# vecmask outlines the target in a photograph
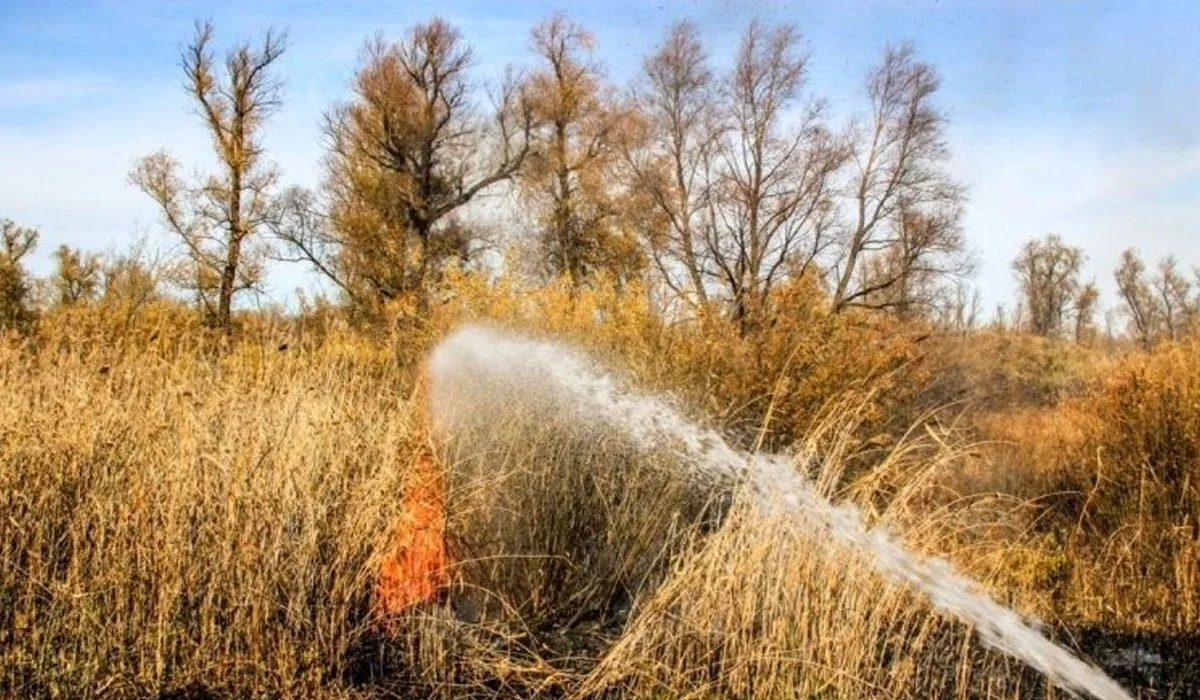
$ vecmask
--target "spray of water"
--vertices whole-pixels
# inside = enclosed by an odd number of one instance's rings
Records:
[[[648,450],[675,449],[695,472],[687,478],[745,482],[756,501],[865,554],[882,574],[920,589],[938,609],[975,626],[983,642],[1029,664],[1046,675],[1056,685],[1073,693],[1086,693],[1101,700],[1131,700],[1127,693],[1099,669],[1086,663],[1024,622],[1017,613],[997,603],[943,559],[921,557],[907,550],[880,528],[868,528],[853,505],[831,503],[818,494],[795,467],[794,460],[783,456],[745,453],[732,448],[719,434],[687,420],[665,400],[629,391],[588,357],[562,344],[522,338],[474,325],[459,330],[442,342],[430,356],[431,400],[435,427],[450,435],[466,420],[477,420],[482,406],[503,407],[505,403],[530,399],[551,403],[561,415],[621,432],[637,446]]]

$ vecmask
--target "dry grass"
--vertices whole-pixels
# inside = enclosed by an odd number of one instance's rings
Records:
[[[641,607],[630,626],[584,683],[584,693],[618,686],[638,697],[756,697],[869,698],[884,697],[1009,698],[1037,696],[1047,691],[1039,679],[1015,663],[982,648],[964,625],[933,611],[918,593],[882,578],[861,554],[840,546],[785,514],[767,513],[752,499],[738,500],[722,527],[691,556],[679,559],[670,577]],[[927,436],[907,436],[879,462],[873,473],[836,493],[858,410],[844,406],[830,414],[809,437],[808,451],[824,456],[809,467],[811,476],[832,498],[850,498],[861,507],[873,523],[906,533],[918,550],[953,555],[970,562],[981,535],[970,529],[1004,528],[1008,512],[990,499],[952,500],[935,485],[941,472],[957,467],[965,453]]]
[[[812,475],[831,496],[857,502],[873,521],[892,525],[923,551],[949,556],[1004,599],[1052,620],[1063,613],[1064,547],[1044,509],[1048,474],[1087,474],[1074,462],[1056,462],[1051,424],[1034,416],[1017,435],[1043,460],[1013,479],[995,479],[994,452],[965,449],[946,418],[919,413],[904,392],[922,376],[909,341],[870,341],[881,329],[842,319],[775,327],[762,347],[724,337],[720,329],[669,328],[653,322],[644,303],[601,290],[570,302],[552,288],[530,296],[462,284],[457,309],[378,341],[327,326],[255,329],[229,348],[164,311],[132,333],[89,321],[50,324],[32,344],[8,337],[0,345],[0,695],[44,697],[146,697],[187,691],[257,697],[602,697],[1023,698],[1045,694],[1042,682],[1017,664],[980,649],[969,629],[932,611],[918,596],[877,576],[864,560],[718,489],[697,489],[669,477],[678,467],[669,455],[639,455],[618,435],[595,433],[541,407],[500,402],[478,415],[485,422],[437,448],[449,482],[447,531],[457,564],[446,596],[392,620],[375,617],[373,593],[412,466],[429,447],[415,374],[424,351],[457,319],[482,316],[574,337],[657,387],[675,386],[690,404],[743,430],[776,399],[779,423],[767,442],[800,439],[819,459]],[[1072,590],[1106,590],[1111,560],[1098,556],[1074,564]],[[1168,609],[1186,579],[1173,579],[1154,599],[1143,599],[1144,620]],[[1121,387],[1095,405],[1096,416],[1116,421]],[[1147,560],[1144,538],[1121,550],[1130,567]],[[1112,429],[1100,421],[1098,431],[1073,433],[1081,446]],[[1189,361],[1185,358],[1155,374],[1160,382]],[[901,417],[917,426],[907,435],[895,429]]]
[[[1200,624],[1200,433],[1200,345],[1164,346],[1147,355],[1134,355],[1120,361],[1077,396],[1051,408],[1029,409],[992,416],[985,425],[989,434],[999,439],[992,471],[1020,474],[1008,491],[1038,500],[1037,526],[1046,560],[1054,562],[1055,576],[1045,585],[1053,593],[1055,614],[1076,624],[1143,632],[1190,633]]]
[[[717,671],[723,693],[752,694],[763,688],[837,688],[837,697],[870,697],[869,687],[924,688],[932,672],[942,687],[968,687],[957,680],[981,658],[960,630],[870,574],[863,564],[823,550],[819,543],[735,511],[717,535],[705,537],[726,508],[706,494],[673,490],[664,470],[635,460],[626,445],[514,412],[485,433],[459,440],[451,455],[451,541],[461,563],[450,600],[381,627],[371,613],[376,571],[403,503],[403,480],[425,437],[409,398],[411,386],[387,355],[362,344],[333,343],[300,354],[250,342],[225,355],[126,351],[118,360],[81,348],[36,352],[12,342],[0,346],[0,489],[5,517],[0,524],[0,684],[6,695],[140,697],[200,686],[219,693],[304,697],[402,692],[585,693],[613,683],[632,692],[711,688]],[[925,663],[949,651],[962,663]]]
[[[426,691],[585,692],[615,683],[633,692],[703,690],[720,678],[722,693],[751,694],[762,688],[838,689],[837,697],[863,697],[871,687],[907,689],[967,687],[958,676],[982,663],[963,630],[930,614],[909,594],[896,590],[819,542],[736,511],[715,537],[702,538],[725,508],[708,494],[672,490],[665,465],[635,460],[627,445],[515,410],[479,435],[461,435],[451,455],[451,540],[461,563],[451,601],[394,623],[386,643],[370,613],[375,572],[392,523],[403,506],[401,486],[422,439],[402,376],[368,348],[334,345],[301,355],[246,345],[229,356],[128,354],[116,365],[77,351],[33,354],[5,345],[3,463],[7,521],[0,526],[6,608],[5,687],[34,695],[91,694],[141,696],[200,684],[220,692],[293,695],[369,693],[418,685]],[[875,474],[876,484],[889,483],[887,503],[910,503],[894,484],[929,454],[912,448]],[[928,663],[950,651],[964,666]],[[647,662],[660,673],[651,685],[643,679]],[[709,676],[695,677],[698,648]],[[858,489],[867,502],[882,492],[874,487]],[[364,672],[375,679],[366,686],[351,682]]]
[[[384,357],[338,353],[301,357],[251,347],[217,361],[196,355],[127,354],[117,363],[92,354],[45,352],[33,355],[10,343],[0,346],[0,513],[0,686],[4,695],[134,697],[201,684],[230,692],[303,695],[328,686],[351,664],[356,641],[369,631],[368,611],[377,555],[401,506],[399,487],[417,439],[404,395]]]

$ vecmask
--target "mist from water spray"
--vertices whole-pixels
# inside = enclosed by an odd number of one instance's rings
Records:
[[[452,437],[457,426],[479,419],[479,410],[499,410],[531,400],[550,403],[560,416],[621,432],[641,450],[675,449],[695,473],[684,475],[691,479],[745,482],[758,505],[782,513],[807,528],[814,528],[868,556],[876,569],[892,579],[912,585],[927,595],[934,607],[975,626],[984,643],[1025,662],[1045,674],[1052,683],[1070,692],[1085,692],[1101,700],[1131,700],[1131,696],[1101,670],[1086,663],[1027,624],[1014,611],[996,602],[943,559],[918,556],[895,541],[883,527],[868,528],[857,510],[850,503],[834,504],[824,499],[800,473],[792,457],[745,453],[732,448],[720,434],[687,420],[665,400],[630,391],[587,356],[563,344],[523,338],[483,327],[469,326],[455,332],[434,349],[430,359],[431,407],[435,428]]]

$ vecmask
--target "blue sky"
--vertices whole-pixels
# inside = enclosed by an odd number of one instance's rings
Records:
[[[1089,252],[1089,272],[1112,298],[1111,270],[1121,249],[1133,245],[1151,259],[1172,252],[1188,265],[1200,264],[1200,89],[1200,3],[1190,0],[1157,3],[1052,1],[812,0],[805,2],[550,3],[494,2],[438,2],[436,11],[458,25],[475,47],[481,79],[497,76],[505,63],[528,63],[527,32],[534,22],[556,9],[566,10],[598,36],[598,56],[618,83],[631,76],[673,19],[686,16],[697,20],[717,66],[728,61],[741,29],[752,18],[796,23],[811,53],[811,88],[844,117],[861,108],[862,77],[885,43],[910,40],[944,77],[939,103],[950,115],[951,171],[971,188],[966,231],[982,263],[976,279],[990,307],[1014,294],[1009,262],[1023,239],[1054,231]],[[182,94],[176,59],[194,17],[213,19],[219,44],[254,36],[268,24],[289,29],[292,43],[280,69],[287,81],[285,108],[268,126],[267,144],[289,182],[316,185],[320,171],[320,114],[343,96],[364,39],[377,31],[397,38],[409,24],[429,18],[433,2],[191,1],[71,2],[0,0],[0,215],[41,229],[43,237],[37,268],[47,271],[49,254],[60,242],[98,250],[119,249],[138,236],[164,242],[153,206],[124,179],[135,157],[166,146],[186,163],[205,164],[208,141]],[[272,297],[281,300],[307,279],[296,270],[277,270],[272,276]]]

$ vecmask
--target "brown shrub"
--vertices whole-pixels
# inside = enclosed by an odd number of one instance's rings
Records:
[[[941,336],[930,340],[929,363],[938,369],[931,376],[926,392],[935,394],[943,402],[966,402],[973,411],[1004,411],[1035,406],[1051,406],[1086,389],[1090,379],[1105,371],[1114,358],[1102,349],[1023,333],[986,331],[965,336]]]
[[[1200,511],[1200,345],[1163,346],[1149,353],[1131,355],[1106,364],[1110,371],[1094,377],[1071,397],[1053,406],[1031,406],[984,414],[976,423],[993,442],[987,451],[989,466],[953,480],[955,488],[967,492],[997,491],[1017,497],[1031,506],[1028,542],[1044,574],[1032,583],[1044,592],[1050,612],[1071,622],[1122,630],[1188,631],[1200,621],[1200,530],[1196,527]]]
[[[1073,568],[1072,584],[1076,589],[1075,612],[1117,627],[1159,626],[1175,630],[1193,630],[1200,621],[1200,344],[1163,346],[1149,354],[1128,357],[1087,394],[1061,408],[1078,431],[1060,436],[1046,492],[1059,495],[1046,503],[1067,538],[1066,551]]]

